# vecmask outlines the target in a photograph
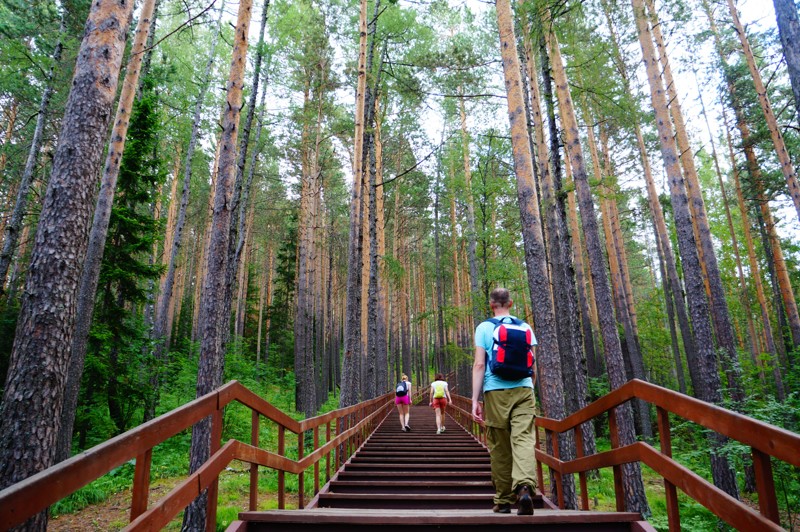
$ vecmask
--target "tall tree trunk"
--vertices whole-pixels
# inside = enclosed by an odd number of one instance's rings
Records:
[[[605,353],[606,365],[611,389],[620,388],[626,381],[623,356],[614,316],[610,285],[603,258],[596,215],[578,132],[578,125],[558,41],[554,33],[548,30],[545,34],[554,77],[567,154],[570,159],[579,202],[582,225],[586,240],[586,244]],[[650,512],[645,493],[639,464],[630,464],[623,467],[623,481],[625,488],[626,506],[629,511],[637,511],[647,516]],[[631,405],[616,408],[620,445],[632,444],[635,440],[635,435]],[[542,22],[546,25],[551,24],[549,13]]]
[[[221,386],[226,346],[223,341],[229,322],[229,307],[225,308],[222,300],[225,295],[232,205],[231,201],[236,169],[236,144],[241,106],[244,75],[246,64],[247,40],[252,7],[252,0],[240,0],[235,35],[220,142],[221,146],[212,221],[212,230],[207,259],[207,269],[204,281],[200,320],[201,340],[196,395],[200,397]],[[211,418],[206,418],[193,426],[190,460],[190,472],[196,472],[219,447],[220,441],[212,441]],[[204,491],[186,510],[182,527],[196,530],[215,527],[215,512],[207,512],[208,491]],[[216,496],[216,489],[212,489],[212,495]]]
[[[798,123],[800,126],[800,22],[797,7],[794,0],[773,0],[782,47],[793,92]]]
[[[544,133],[544,124],[541,112],[541,93],[538,81],[535,56],[526,21],[523,25],[523,60],[525,67],[523,74],[529,88],[529,122],[532,129],[532,149],[536,151],[536,160],[541,191],[541,200],[545,213],[544,235],[546,240],[553,291],[554,313],[564,318],[556,321],[565,397],[564,401],[567,415],[574,413],[588,404],[589,397],[585,356],[582,350],[580,314],[575,273],[572,260],[572,248],[567,228],[566,209],[560,179],[556,182],[550,168]],[[590,422],[581,426],[585,454],[596,454],[596,449],[593,427]],[[574,485],[568,484],[564,489],[574,493]]]
[[[726,0],[732,17],[734,27],[739,38],[744,56],[752,77],[759,103],[761,107],[783,175],[786,180],[789,194],[793,201],[800,220],[800,184],[798,180],[796,170],[792,162],[772,107],[752,50],[738,15],[738,11],[733,0]],[[794,42],[795,50],[798,44]],[[794,343],[797,345],[797,338]]]
[[[376,383],[377,393],[381,394],[389,387],[388,370],[387,335],[387,306],[386,302],[387,292],[386,273],[383,259],[386,254],[385,235],[384,192],[383,183],[383,153],[380,104],[380,97],[375,97],[375,157],[376,161],[375,188],[375,195],[376,267],[377,278],[376,293],[376,360],[377,364]]]
[[[719,379],[718,366],[709,319],[709,307],[705,292],[686,192],[683,183],[676,144],[670,124],[669,112],[651,34],[648,26],[643,0],[631,0],[650,87],[651,98],[659,134],[662,157],[668,178],[678,238],[678,242],[686,284],[693,329],[695,333],[697,354],[696,364],[690,364],[690,371],[696,372],[693,382],[695,395],[706,402],[718,404],[722,401],[721,386]],[[734,473],[725,457],[718,452],[726,439],[715,433],[710,435],[712,474],[715,484],[732,496],[739,498]]]
[[[214,31],[203,78],[195,104],[192,128],[184,164],[184,172],[180,203],[177,218],[171,240],[171,248],[163,250],[169,257],[166,273],[161,286],[158,306],[156,310],[152,336],[154,343],[154,357],[157,366],[163,362],[167,348],[168,318],[174,284],[175,274],[186,218],[193,167],[192,162],[200,131],[202,110],[206,94],[211,81],[211,73],[221,28],[225,4],[225,0],[222,0],[216,25],[216,31]],[[144,420],[152,419],[155,414],[160,385],[159,371],[151,377],[152,398],[145,406]],[[198,289],[201,284],[198,277]],[[200,298],[196,298],[196,307]],[[178,199],[173,197],[172,202]]]
[[[350,206],[350,216],[346,302],[344,336],[344,357],[342,367],[341,382],[346,384],[341,391],[339,403],[340,408],[358,403],[361,384],[361,291],[363,248],[361,236],[363,173],[363,150],[366,91],[367,9],[367,0],[360,0],[359,30],[360,35],[357,84],[353,160],[353,184]]]
[[[267,293],[271,291],[271,278],[273,255],[273,251],[271,247],[267,250],[267,256],[263,266],[264,270],[262,276],[262,280],[260,284],[258,319],[257,333],[256,356],[257,364],[261,360],[262,348],[262,339],[264,327],[264,310],[267,303]]]
[[[731,397],[738,405],[744,401],[744,391],[742,387],[742,371],[739,363],[736,343],[725,293],[713,244],[699,181],[675,83],[673,77],[656,11],[653,6],[653,0],[645,0],[649,10],[653,38],[658,50],[669,106],[675,130],[679,159],[684,170],[685,184],[689,199],[689,206],[696,232],[698,251],[702,269],[706,274],[710,296],[711,316],[717,342],[721,350],[722,368],[725,372]]]
[[[441,162],[437,166],[434,184],[434,246],[435,264],[434,262],[435,273],[436,313],[435,357],[435,373],[446,373],[444,352],[445,342],[445,335],[443,315],[444,299],[444,291],[442,275],[441,260],[439,220],[439,209],[441,192],[440,188],[441,172]],[[444,137],[444,128],[442,136]]]
[[[477,247],[477,238],[475,226],[475,211],[471,180],[471,168],[469,146],[469,137],[466,125],[466,114],[464,96],[459,96],[459,106],[461,130],[462,150],[464,162],[464,182],[467,211],[467,238],[468,242],[467,253],[469,266],[470,288],[470,302],[475,327],[483,319],[480,307],[477,303],[478,293],[478,274],[476,253]]]
[[[90,329],[94,310],[95,299],[117,182],[124,150],[134,99],[136,95],[144,50],[149,34],[155,0],[149,0],[143,3],[127,68],[109,141],[109,146],[103,173],[81,277],[77,304],[75,329],[73,334],[61,420],[56,461],[62,461],[70,456],[73,428]]]
[[[66,381],[83,259],[86,253],[96,182],[118,83],[118,79],[133,3],[102,0],[92,3],[75,68],[49,184],[44,198],[27,278],[0,411],[0,490],[54,464]],[[24,525],[29,530],[45,530],[47,522],[47,512],[40,512]]]
[[[510,125],[514,166],[517,185],[517,200],[519,205],[529,289],[532,303],[538,346],[536,352],[540,394],[545,415],[557,419],[563,419],[566,415],[564,391],[553,297],[547,269],[547,261],[541,215],[539,209],[539,200],[534,181],[534,168],[526,117],[522,80],[511,6],[509,0],[497,0],[496,8]],[[560,452],[565,456],[575,456],[574,439],[560,439],[561,447]],[[565,504],[572,508],[575,504],[574,484],[567,484],[573,486],[569,493],[565,491]]]
[[[54,73],[61,59],[63,48],[63,38],[65,31],[65,12],[61,18],[58,38],[52,57],[53,63],[48,73],[45,87],[41,97],[35,128],[22,176],[17,187],[16,201],[10,217],[5,224],[3,246],[0,252],[0,293],[5,291],[7,276],[12,257],[17,246],[18,236],[23,224],[23,218],[27,210],[27,201],[33,179],[36,163],[40,153],[45,124],[48,117],[50,100],[54,91]],[[9,143],[13,125],[16,120],[16,101],[13,116],[9,120],[5,143]],[[2,167],[5,167],[6,154],[4,150],[3,155]],[[11,197],[9,193],[9,202]]]
[[[780,396],[784,393],[778,360],[778,354],[773,332],[759,266],[755,251],[747,207],[745,203],[730,132],[726,114],[723,108],[723,115],[734,182],[740,214],[750,270],[750,277],[753,281],[761,314],[762,328],[767,352],[774,357],[776,362],[774,366],[776,385],[776,391],[780,401],[784,399]]]

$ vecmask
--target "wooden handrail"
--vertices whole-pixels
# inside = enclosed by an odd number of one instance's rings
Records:
[[[548,455],[538,444],[536,451],[537,460],[553,470],[560,502],[563,497],[560,491],[561,475],[584,472],[603,467],[615,467],[615,490],[619,508],[624,502],[619,466],[626,463],[639,462],[646,464],[664,478],[667,494],[667,512],[670,531],[680,531],[679,513],[674,489],[678,488],[723,520],[741,530],[780,530],[770,458],[776,458],[800,468],[800,435],[650,383],[635,379],[562,420],[538,417],[535,424],[550,433],[555,456]],[[668,412],[747,445],[753,449],[760,513],[751,509],[671,458],[671,443]],[[633,398],[638,398],[657,406],[662,449],[658,451],[648,444],[641,442],[622,447],[618,446],[618,435],[615,415],[608,415],[613,450],[568,461],[558,460],[558,434],[572,430],[577,435],[582,424],[615,409]],[[582,492],[582,509],[588,510],[588,497]],[[585,491],[583,481],[580,488]]]
[[[215,487],[220,472],[235,458],[278,470],[280,476],[284,472],[301,475],[320,461],[335,451],[336,464],[343,463],[357,446],[352,444],[354,438],[362,438],[366,429],[373,429],[378,418],[387,414],[393,405],[391,393],[354,405],[301,421],[293,419],[236,381],[231,381],[218,389],[161,416],[0,491],[0,530],[13,527],[126,462],[136,460],[131,511],[130,530],[150,530],[167,523],[205,489],[210,488],[209,528],[216,513]],[[196,471],[169,493],[167,497],[147,510],[152,451],[155,446],[211,416],[212,420],[212,457]],[[235,400],[253,411],[252,445],[232,440],[220,447],[222,409]],[[335,420],[338,435],[317,449],[318,440],[315,436],[315,448],[297,461],[284,457],[283,433],[288,430],[302,438],[303,433],[326,425],[326,434],[330,434],[330,422]],[[278,426],[280,444],[277,454],[257,448],[259,415],[269,419]],[[255,493],[254,487],[257,483],[257,467],[251,470],[251,504]],[[280,487],[279,501],[286,500]],[[315,493],[320,488],[315,480]]]

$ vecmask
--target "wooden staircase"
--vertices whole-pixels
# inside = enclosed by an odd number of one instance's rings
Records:
[[[515,530],[537,526],[537,530],[611,530],[616,531],[653,530],[638,514],[560,511],[538,492],[534,496],[534,516],[517,516],[514,508],[509,516],[491,512],[494,491],[491,481],[489,456],[485,447],[451,419],[447,420],[447,430],[442,434],[436,434],[434,414],[430,407],[416,406],[411,409],[411,432],[402,432],[395,412],[390,413],[378,428],[304,510],[282,510],[240,513],[240,519],[228,528],[229,532],[300,530],[361,531],[380,527],[381,531],[452,528],[487,531],[498,525]]]

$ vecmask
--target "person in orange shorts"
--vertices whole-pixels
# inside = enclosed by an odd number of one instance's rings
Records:
[[[435,409],[437,430],[437,434],[445,433],[444,418],[445,408],[449,402],[452,402],[447,382],[446,382],[442,373],[437,373],[435,382],[431,383],[429,405]]]

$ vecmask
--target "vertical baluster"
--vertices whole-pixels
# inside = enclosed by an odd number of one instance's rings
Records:
[[[219,478],[217,477],[210,484],[207,491],[207,503],[206,531],[216,531],[217,498]],[[219,407],[212,415],[212,423],[210,449],[210,455],[216,453],[221,447],[223,412]]]
[[[298,475],[298,508],[303,510],[304,506],[304,473],[302,470]],[[304,431],[301,430],[298,436],[298,462],[302,459],[304,455]]]
[[[250,463],[250,490],[249,511],[256,511],[258,503],[258,465],[254,463]],[[254,448],[259,446],[259,415],[256,410],[252,410],[251,433],[251,444]]]
[[[331,451],[329,451],[326,456],[326,482],[330,481],[331,475]],[[331,441],[331,421],[329,420],[326,424],[326,444]]]
[[[538,460],[536,461],[537,469],[537,478],[539,489],[544,493],[544,479],[542,462]],[[535,445],[536,449],[541,451],[541,442],[540,431],[539,427],[535,427]]]
[[[775,493],[775,489],[770,456],[753,447],[752,454],[760,511],[767,518],[776,523],[780,524],[780,520]]]
[[[314,464],[314,494],[318,494],[320,487],[320,477],[319,473],[320,471],[319,460],[316,460]],[[313,430],[313,446],[314,444],[313,453],[319,448],[319,427],[315,426]]]
[[[667,513],[669,528],[670,532],[680,532],[680,516],[676,486],[666,479],[664,479],[666,497]],[[671,438],[669,412],[660,407],[657,407],[657,420],[659,433],[661,453],[668,457],[672,458],[671,445]]]
[[[285,509],[285,474],[283,470],[278,470],[278,509]],[[285,448],[285,429],[283,425],[278,425],[278,453],[280,456],[284,456]]]
[[[618,512],[624,512],[625,510],[624,492],[621,466],[615,465],[613,469],[615,491],[616,503],[616,508]],[[609,417],[609,431],[612,449],[615,449],[619,447],[619,436],[616,415],[616,408],[611,408],[608,413]]]
[[[551,468],[551,473],[555,480],[558,503],[560,510],[565,508],[563,489],[563,478],[561,472]],[[559,434],[555,431],[550,431],[550,434],[554,458],[560,459],[559,442]]]
[[[334,450],[334,468],[337,472],[339,470],[341,462],[341,450],[343,445],[342,441]],[[342,418],[336,418],[336,430],[335,432],[337,436],[342,433]]]
[[[148,449],[143,453],[136,457],[136,461],[133,485],[133,491],[130,515],[130,521],[132,521],[147,510],[149,493],[149,486],[152,456],[152,449]]]
[[[581,509],[585,511],[589,511],[588,494],[586,476],[586,472],[581,470],[578,474],[581,493]],[[581,424],[574,428],[576,448],[576,455],[578,459],[584,457],[584,442]]]

